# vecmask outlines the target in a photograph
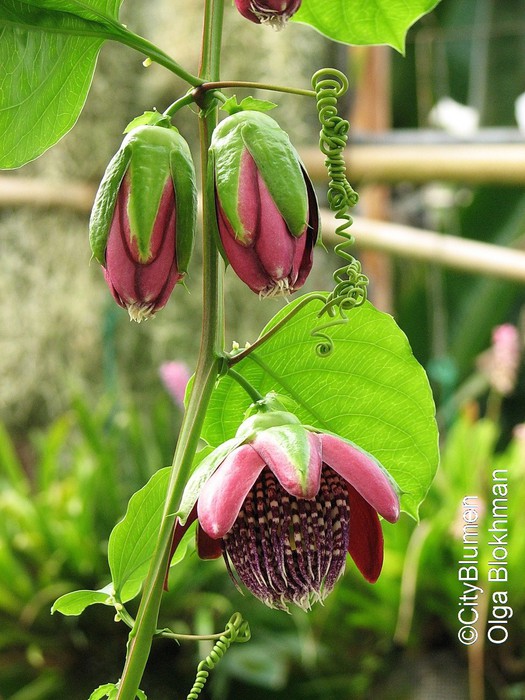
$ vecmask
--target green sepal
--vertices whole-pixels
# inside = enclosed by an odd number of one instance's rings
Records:
[[[133,119],[126,127],[123,133],[126,134],[130,132],[137,127],[142,125],[159,126],[170,128],[176,128],[171,126],[171,118],[155,110],[152,111],[146,111],[141,115]]]
[[[242,99],[240,103],[237,100],[236,96],[233,96],[228,99],[221,105],[220,109],[231,115],[243,111],[257,111],[264,112],[272,110],[278,106],[277,104],[270,101],[262,100],[249,96]]]
[[[240,426],[236,433],[236,437],[242,437],[244,442],[249,442],[253,440],[257,433],[273,428],[283,426],[295,426],[300,425],[300,421],[294,414],[284,411],[272,411],[266,412],[258,413],[247,418]]]
[[[170,163],[171,175],[175,191],[176,221],[176,227],[177,237],[176,241],[177,261],[177,268],[181,274],[187,272],[194,244],[197,213],[197,192],[195,171],[191,154],[188,143],[177,133],[178,148],[172,150],[170,154]]]
[[[297,424],[287,423],[271,427],[264,431],[265,444],[272,443],[279,449],[280,449],[292,468],[295,475],[295,482],[301,486],[303,493],[307,493],[310,479],[311,448],[308,438],[308,432],[300,423],[297,418]]]
[[[94,257],[101,265],[105,266],[105,254],[107,242],[119,189],[131,158],[132,150],[128,143],[123,143],[108,165],[105,172],[96,195],[92,209],[89,225],[89,242]]]
[[[127,204],[127,216],[129,220],[131,237],[136,241],[140,262],[147,263],[150,257],[151,239],[163,192],[169,180],[173,183],[175,195],[177,242],[177,262],[179,272],[186,272],[193,246],[197,207],[197,197],[194,168],[189,147],[175,127],[141,124],[127,133],[119,149],[109,164],[98,191],[93,208],[90,223],[90,242],[94,257],[103,265],[105,264],[105,251],[118,193],[126,172],[129,178],[130,195]]]
[[[238,213],[239,196],[238,198],[241,158],[244,148],[248,149],[279,211],[283,217],[291,234],[299,237],[304,231],[308,216],[308,195],[299,157],[288,136],[270,116],[257,111],[242,111],[227,117],[214,131],[211,147],[215,158],[215,179],[218,196],[223,210],[237,237],[242,241],[247,237]]]

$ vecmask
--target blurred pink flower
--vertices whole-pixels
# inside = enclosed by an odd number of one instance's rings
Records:
[[[504,396],[511,394],[515,386],[520,362],[521,346],[518,328],[514,325],[507,323],[494,328],[492,335],[492,346],[478,358],[478,367],[488,379],[491,387]]]
[[[178,361],[171,361],[161,364],[159,371],[159,375],[165,387],[176,403],[180,408],[184,409],[184,397],[187,384],[191,375],[188,367],[184,362]]]

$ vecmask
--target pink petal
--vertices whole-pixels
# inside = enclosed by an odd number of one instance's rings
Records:
[[[201,527],[211,538],[216,539],[223,537],[232,527],[247,495],[265,465],[264,461],[250,445],[244,444],[232,451],[225,459],[204,485],[200,493],[198,501],[198,516]]]
[[[260,201],[260,217],[259,228],[255,246],[261,265],[271,279],[277,281],[288,278],[292,270],[296,240],[288,230],[287,226],[270,193],[260,173],[258,173],[258,182]]]
[[[239,176],[238,199],[238,212],[244,231],[241,239],[243,245],[248,246],[253,244],[259,224],[260,208],[260,204],[258,186],[258,176],[257,167],[253,158],[245,147],[241,155]],[[234,238],[236,234],[230,231]]]
[[[377,512],[390,522],[396,522],[399,517],[399,500],[396,490],[383,470],[371,456],[349,443],[338,437],[328,434],[320,435],[322,446],[322,460],[343,477]]]
[[[249,286],[254,292],[258,293],[265,290],[272,284],[271,280],[263,269],[253,246],[243,245],[240,240],[236,240],[234,232],[226,218],[218,201],[217,206],[219,231],[224,251],[229,262],[239,278]]]
[[[383,562],[383,534],[377,513],[373,507],[366,501],[349,484],[349,497],[350,515],[348,551],[359,570],[367,581],[374,583],[379,576]]]
[[[259,432],[252,445],[275,475],[283,487],[288,493],[299,498],[310,499],[314,498],[319,491],[322,462],[321,457],[321,445],[318,434],[307,432],[307,440],[309,448],[309,459],[305,472],[298,469],[292,458],[294,452],[283,443],[279,431],[271,429]],[[293,430],[287,431],[293,435]]]

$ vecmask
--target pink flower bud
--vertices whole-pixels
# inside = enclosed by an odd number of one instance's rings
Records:
[[[119,305],[127,309],[131,318],[137,322],[150,317],[165,305],[175,284],[182,279],[187,269],[193,244],[196,214],[196,190],[194,169],[188,145],[173,126],[141,124],[128,131],[119,149],[108,165],[95,199],[90,221],[90,244],[94,256],[103,267],[106,281],[113,296]]]
[[[309,179],[305,172],[301,170],[308,196],[306,222],[299,235],[293,235],[289,229],[249,151],[245,148],[242,153],[240,161],[238,200],[238,215],[245,232],[244,238],[239,237],[222,208],[219,196],[217,197],[218,227],[222,243],[227,259],[238,276],[255,292],[263,296],[287,295],[302,287],[311,269],[313,261],[313,247],[316,241],[319,227],[316,197]]]
[[[297,12],[301,4],[301,0],[235,0],[236,7],[242,16],[255,23],[268,24],[276,28],[281,28],[290,17]]]
[[[139,322],[154,315],[158,310],[164,307],[175,285],[183,276],[177,268],[175,227],[176,223],[174,192],[172,181],[167,179],[161,199],[158,212],[151,235],[150,258],[142,261],[135,238],[131,235],[129,219],[127,215],[127,204],[130,194],[129,179],[126,173],[117,197],[115,210],[107,242],[104,275],[110,291],[119,305],[127,309],[131,318]]]

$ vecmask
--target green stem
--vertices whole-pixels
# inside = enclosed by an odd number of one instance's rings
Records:
[[[289,93],[301,96],[316,97],[316,92],[312,90],[263,83],[247,81],[217,81],[213,82],[208,82],[200,87],[206,90],[228,88],[238,88],[259,89],[269,91],[274,91],[284,93]]]
[[[203,311],[201,344],[192,391],[183,420],[174,457],[159,536],[148,574],[143,587],[143,592],[135,623],[128,640],[126,660],[116,700],[134,700],[141,681],[150,651],[153,638],[157,632],[157,623],[164,582],[169,563],[170,550],[175,518],[198,444],[206,411],[221,365],[224,342],[223,319],[223,295],[222,284],[223,272],[218,251],[215,242],[215,210],[213,192],[206,176],[208,169],[208,152],[212,131],[216,123],[216,112],[200,119],[201,152],[203,191]],[[223,9],[223,0],[206,0],[201,70],[202,79],[218,79]]]
[[[142,37],[132,32],[122,25],[119,24],[114,27],[114,31],[111,35],[111,39],[128,46],[142,53],[152,61],[166,68],[194,87],[201,85],[204,80],[188,72],[179,64],[155,45]]]
[[[255,403],[263,400],[264,398],[243,376],[234,370],[230,368],[228,371],[228,375],[233,379],[243,388],[253,401]]]
[[[301,299],[282,319],[263,335],[259,337],[256,341],[244,350],[228,358],[228,366],[229,368],[241,361],[285,326],[291,318],[297,314],[301,309],[313,300],[319,300],[326,303],[327,294],[312,292],[304,295]]]

